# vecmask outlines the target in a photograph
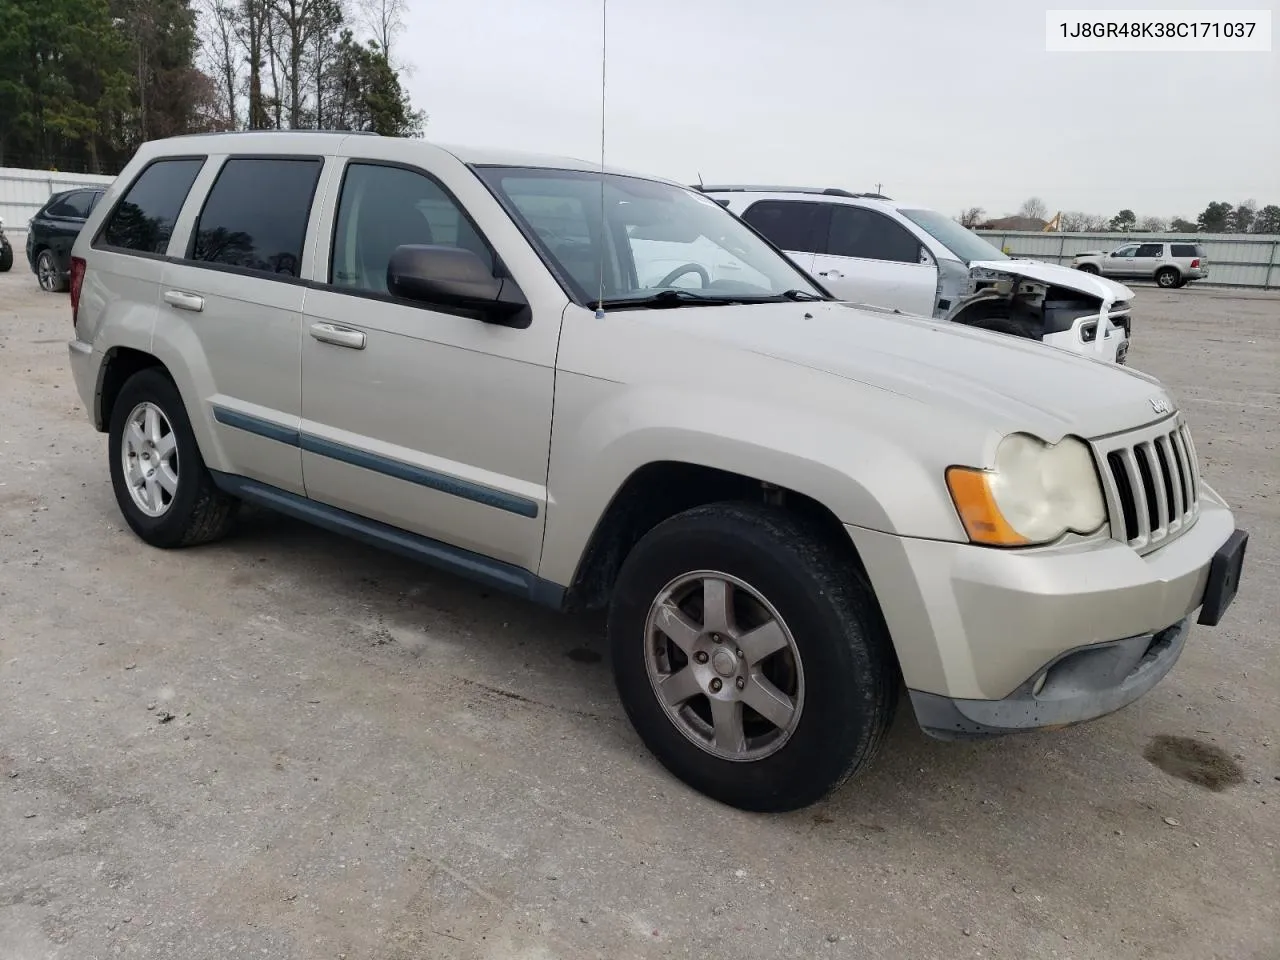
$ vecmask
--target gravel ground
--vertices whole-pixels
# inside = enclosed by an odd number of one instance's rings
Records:
[[[1220,628],[1197,630],[1176,670],[1147,697],[1120,713],[1071,730],[972,744],[934,743],[917,732],[906,708],[874,768],[821,805],[789,816],[752,816],[711,803],[667,776],[634,737],[613,695],[599,620],[565,618],[268,514],[247,514],[236,537],[210,548],[161,554],[126,533],[108,485],[104,439],[89,427],[66,367],[67,297],[42,295],[20,264],[0,279],[0,958],[108,958],[574,958],[1161,958],[1280,959],[1280,660],[1276,653],[1280,556],[1280,299],[1214,289],[1139,290],[1132,364],[1161,376],[1187,409],[1207,476],[1252,534],[1243,590]]]

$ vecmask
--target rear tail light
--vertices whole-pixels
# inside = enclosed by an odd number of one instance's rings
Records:
[[[1191,262],[1191,268],[1198,268],[1201,263],[1200,258],[1194,258]]]
[[[76,325],[81,293],[86,267],[86,261],[79,257],[72,257],[70,263],[70,300],[73,318],[73,326]]]

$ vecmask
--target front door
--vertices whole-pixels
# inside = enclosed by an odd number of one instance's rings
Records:
[[[351,159],[342,174],[326,280],[307,291],[302,349],[302,458],[307,495],[313,500],[532,572],[537,569],[547,502],[546,485],[559,317],[535,316],[529,329],[512,329],[421,304],[392,299],[387,290],[387,266],[394,250],[404,244],[445,245],[469,249],[494,269],[494,251],[442,183],[424,171]]]
[[[814,258],[814,272],[825,286],[842,299],[898,310],[904,313],[927,317],[933,316],[937,290],[937,267],[915,236],[884,214],[862,207],[845,204],[830,204],[830,217],[825,246]]]
[[[1108,256],[1103,259],[1101,271],[1104,275],[1115,277],[1126,277],[1133,276],[1135,272],[1135,256],[1138,248],[1138,244],[1128,244],[1114,251]]]

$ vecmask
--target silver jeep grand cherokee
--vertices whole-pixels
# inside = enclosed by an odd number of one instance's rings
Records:
[[[1202,481],[1188,424],[1156,380],[1124,368],[977,329],[841,304],[715,201],[672,182],[599,170],[574,160],[436,147],[417,140],[298,132],[193,136],[144,145],[93,212],[73,248],[71,370],[94,427],[108,434],[108,468],[122,515],[142,540],[161,549],[205,543],[226,534],[239,501],[261,504],[558,608],[606,607],[616,682],[628,716],[659,761],[697,789],[741,808],[782,811],[813,802],[872,759],[905,684],[918,722],[936,737],[978,736],[1088,720],[1135,700],[1174,667],[1193,619],[1215,625],[1235,593],[1246,543],[1225,503]],[[734,279],[712,278],[711,268],[733,260]],[[687,275],[708,278],[701,287],[675,286]],[[679,244],[683,258],[655,271]]]

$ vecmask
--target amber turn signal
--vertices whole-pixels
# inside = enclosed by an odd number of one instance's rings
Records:
[[[946,474],[947,485],[963,525],[971,540],[976,543],[995,546],[1018,546],[1028,544],[1028,540],[1013,529],[1001,514],[989,486],[990,474],[986,471],[963,467],[950,467]]]

